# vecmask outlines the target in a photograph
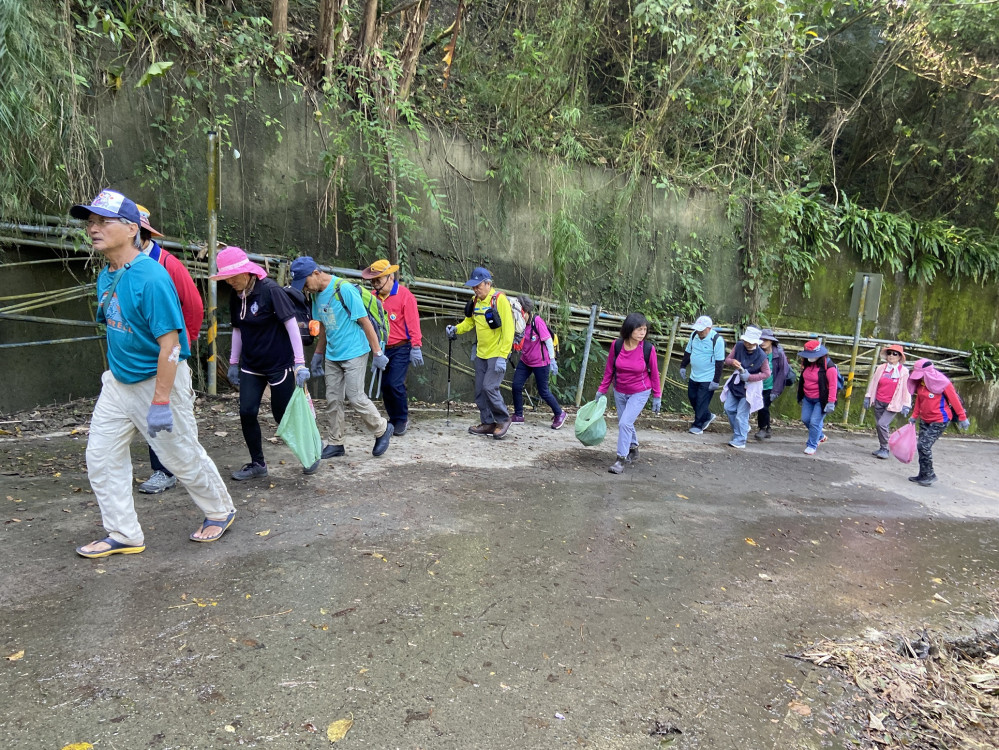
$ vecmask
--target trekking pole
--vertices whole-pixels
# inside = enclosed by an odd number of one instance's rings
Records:
[[[451,383],[452,348],[453,344],[453,340],[449,338],[448,350],[447,373],[447,389],[446,426],[450,428],[450,419]]]

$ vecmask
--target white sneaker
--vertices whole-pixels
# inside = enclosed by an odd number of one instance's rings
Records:
[[[139,492],[145,494],[160,494],[174,487],[177,483],[176,477],[171,475],[169,476],[161,470],[156,470],[148,480],[140,484],[138,488]]]
[[[689,428],[688,432],[691,434],[699,435],[703,433],[703,429],[695,426],[693,426]]]
[[[709,419],[705,425],[703,429],[703,430],[707,430],[708,427],[716,420],[717,416],[716,414],[712,413],[711,412]]]
[[[745,444],[739,444],[733,441],[732,441],[728,443],[729,446],[736,449],[745,449]]]
[[[804,450],[804,454],[808,455],[812,455],[816,453],[816,448],[808,446],[806,446]]]

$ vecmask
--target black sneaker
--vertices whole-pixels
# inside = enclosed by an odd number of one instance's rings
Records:
[[[917,484],[924,486],[930,486],[935,483],[938,479],[935,474],[931,474],[931,475],[924,477],[921,479],[917,479]]]
[[[384,433],[375,440],[374,446],[371,454],[376,457],[383,455],[387,451],[390,440],[394,432],[394,428],[391,423],[387,423]]]
[[[320,467],[320,463],[321,459],[317,459],[315,463],[308,467],[303,467],[303,474],[308,475],[312,475],[316,473]]]
[[[239,470],[231,474],[232,479],[239,481],[247,480],[257,478],[263,478],[268,476],[268,471],[265,464],[253,463],[248,463]]]
[[[336,457],[340,457],[345,455],[345,450],[343,445],[328,445],[323,448],[321,455],[321,459],[328,459]]]
[[[925,475],[919,474],[920,475],[908,477],[909,482],[919,483],[926,479]]]

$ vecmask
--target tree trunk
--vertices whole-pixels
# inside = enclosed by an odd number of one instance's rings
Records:
[[[431,0],[419,0],[414,10],[406,12],[407,28],[400,54],[402,69],[398,90],[398,99],[402,101],[406,100],[416,72],[429,15]]]
[[[315,44],[317,55],[317,70],[321,71],[325,78],[331,78],[335,66],[342,56],[345,43],[350,37],[350,29],[343,15],[349,0],[322,0],[320,8],[320,21]]]
[[[288,21],[288,0],[273,0],[272,5],[272,31],[275,41],[275,47],[278,52],[285,52],[287,45]]]

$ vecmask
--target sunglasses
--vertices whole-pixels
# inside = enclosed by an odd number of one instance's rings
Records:
[[[890,352],[886,352],[886,356],[897,356],[895,357],[901,356],[898,352],[892,351],[888,351]]]

